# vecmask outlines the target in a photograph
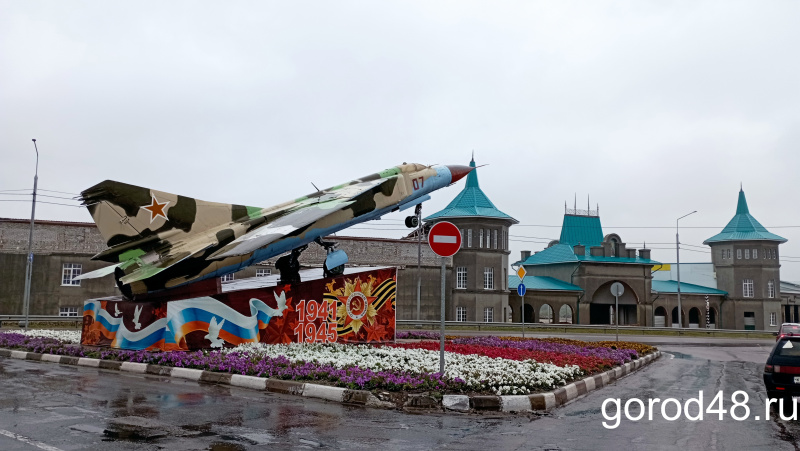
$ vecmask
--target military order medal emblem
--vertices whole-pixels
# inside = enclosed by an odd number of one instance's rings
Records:
[[[348,298],[346,304],[346,309],[349,316],[354,320],[358,320],[365,316],[367,309],[367,305],[368,301],[366,296],[362,293],[357,291],[352,293]]]

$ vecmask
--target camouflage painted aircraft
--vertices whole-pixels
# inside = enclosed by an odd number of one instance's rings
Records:
[[[108,180],[89,188],[81,193],[83,204],[87,207],[109,248],[92,258],[115,264],[83,275],[79,279],[97,278],[114,273],[118,287],[128,299],[143,299],[147,295],[230,274],[250,265],[291,251],[290,256],[280,258],[277,267],[289,272],[299,268],[296,257],[310,243],[315,241],[327,248],[329,253],[324,268],[333,272],[347,260],[342,251],[333,251],[331,244],[322,242],[321,238],[356,224],[375,219],[392,211],[403,210],[429,200],[431,192],[456,182],[475,168],[465,166],[427,166],[416,164],[404,164],[268,208],[209,202]]]

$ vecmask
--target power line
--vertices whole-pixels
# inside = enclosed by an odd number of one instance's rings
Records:
[[[50,202],[44,201],[37,201],[37,203],[55,205],[69,206],[70,207],[83,208],[83,206],[81,205],[76,205],[61,203]],[[10,200],[0,199],[0,202],[24,202],[28,203],[31,201],[25,200]]]
[[[509,237],[522,238],[529,238],[545,240],[551,241],[556,240],[555,238],[539,237],[531,236],[513,235],[509,235]]]
[[[56,196],[40,194],[39,196],[41,197],[54,198],[60,199],[73,200],[77,202],[79,202],[77,199],[70,197]]]
[[[675,226],[604,226],[603,229],[670,229],[674,230]],[[533,227],[556,228],[585,228],[578,226],[552,225],[533,224],[517,224],[514,226],[523,227]],[[681,229],[723,229],[725,226],[681,226]],[[785,225],[783,226],[766,226],[764,227],[772,229],[783,228],[800,228],[800,225]]]
[[[39,189],[39,191],[51,192],[56,193],[73,195],[77,196],[81,195],[78,193],[66,192],[53,190]]]

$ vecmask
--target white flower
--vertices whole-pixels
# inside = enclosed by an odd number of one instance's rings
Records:
[[[340,368],[357,366],[375,371],[399,371],[413,373],[438,373],[439,363],[439,352],[416,349],[407,349],[388,347],[375,347],[366,345],[320,344],[297,343],[293,344],[267,345],[259,343],[248,343],[224,352],[236,351],[248,354],[254,358],[283,356],[292,361],[311,361]],[[561,367],[548,363],[541,363],[531,360],[519,361],[475,355],[465,355],[445,352],[445,374],[449,379],[459,378],[465,381],[469,389],[480,391],[489,390],[499,394],[527,394],[539,389],[552,389],[584,374],[577,365]]]
[[[67,330],[62,330],[32,329],[30,330],[9,330],[8,333],[17,333],[32,337],[51,338],[59,340],[64,343],[80,343],[81,337],[81,331]]]

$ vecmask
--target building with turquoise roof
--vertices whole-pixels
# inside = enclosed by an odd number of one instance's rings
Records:
[[[509,228],[519,222],[495,206],[479,184],[477,169],[468,174],[464,188],[445,208],[424,218],[426,224],[431,225],[437,222],[446,221],[453,223],[460,229],[462,236],[462,248],[453,258],[452,275],[447,278],[448,292],[446,310],[447,320],[466,321],[505,322],[508,317]],[[469,165],[476,168],[474,157]]]
[[[798,320],[797,306],[786,305],[782,310],[780,291],[780,258],[779,245],[786,242],[785,238],[770,232],[751,215],[744,192],[741,188],[738,197],[736,213],[722,231],[703,242],[711,248],[713,264],[716,276],[717,288],[728,292],[728,301],[722,311],[722,321],[726,328],[739,329],[777,330],[782,320]]]
[[[526,294],[523,309],[526,322],[553,322],[589,324],[614,324],[616,316],[614,311],[615,299],[611,294],[610,286],[617,281],[623,285],[625,291],[619,300],[618,322],[622,325],[653,326],[652,285],[651,269],[659,263],[650,258],[650,250],[629,248],[617,233],[604,234],[598,210],[565,209],[560,236],[543,250],[532,254],[526,251],[515,265],[524,267],[527,275],[524,282],[527,289],[529,279],[534,285],[534,290]],[[512,295],[512,307],[522,301],[520,297]],[[511,289],[519,285],[519,278],[511,280]],[[535,289],[544,282],[545,289]]]

